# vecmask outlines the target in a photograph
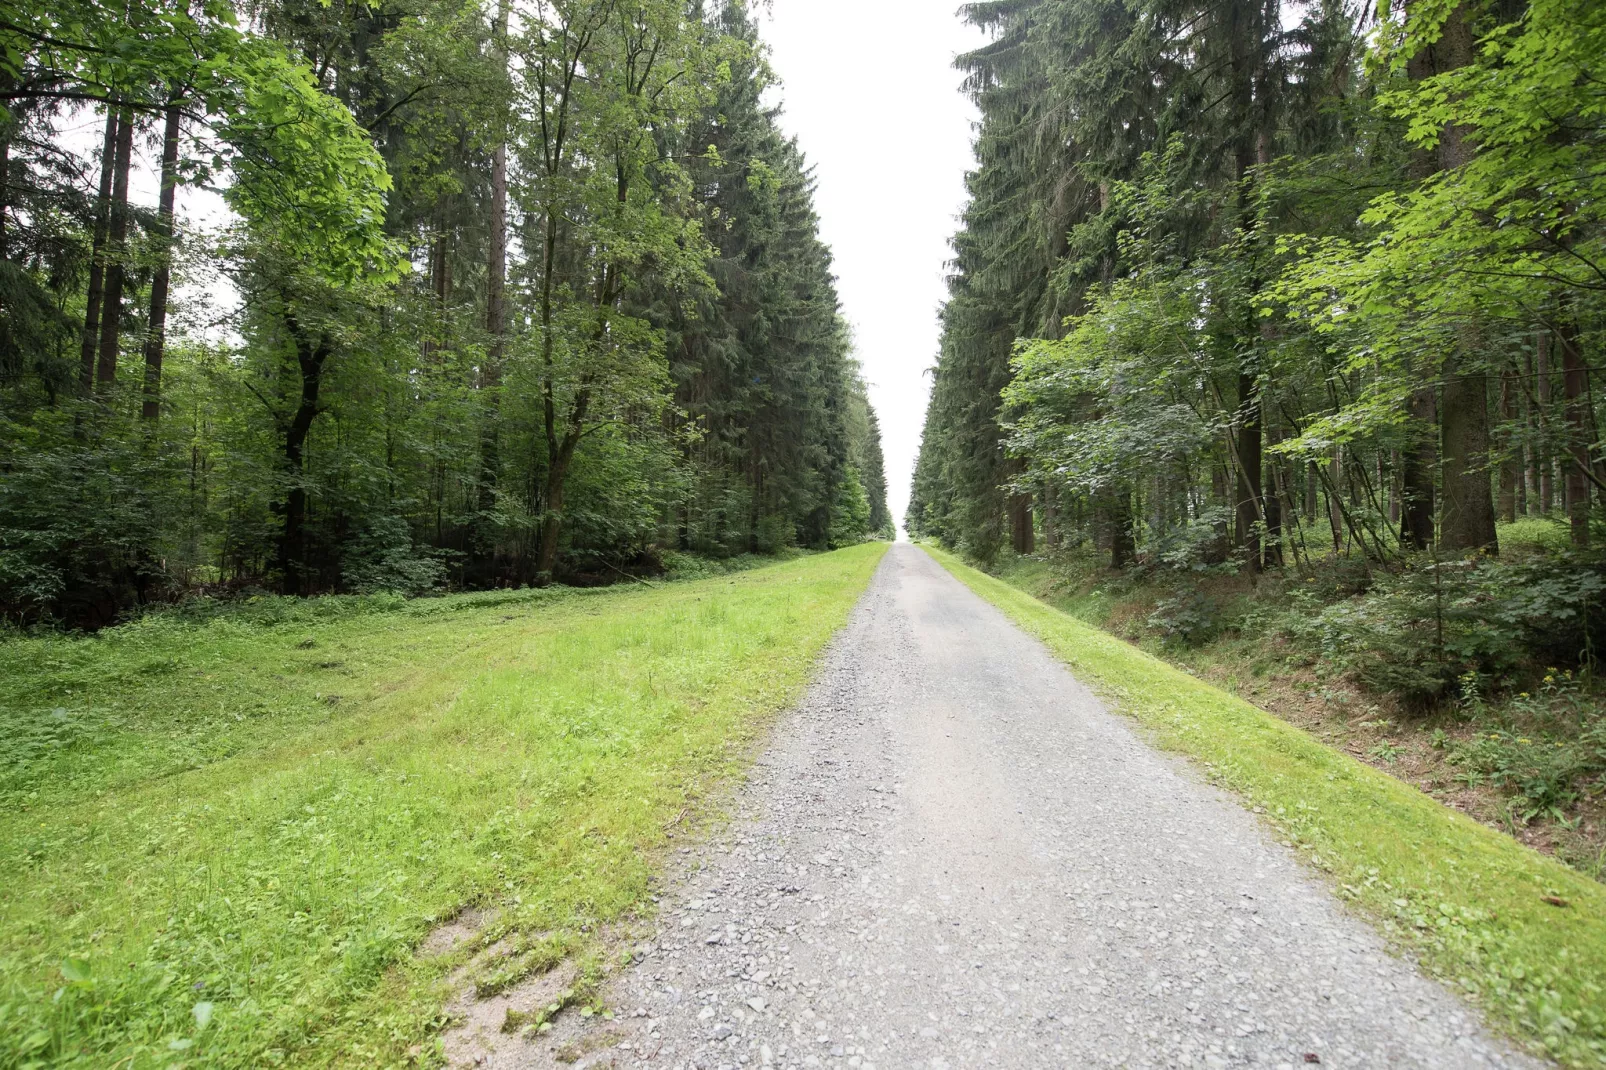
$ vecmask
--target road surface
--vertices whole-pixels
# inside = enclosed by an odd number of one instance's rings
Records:
[[[624,1016],[605,1026],[564,1023],[538,1048],[571,1064],[718,1069],[772,1066],[886,1070],[991,1067],[1430,1067],[1539,1066],[1487,1032],[1467,1006],[1396,958],[1251,814],[1176,759],[1156,753],[1034,641],[912,545],[892,547],[803,703],[784,719],[737,800],[734,819],[714,841],[679,855],[683,874],[666,889],[657,933],[636,946],[637,964],[613,981],[608,999]]]

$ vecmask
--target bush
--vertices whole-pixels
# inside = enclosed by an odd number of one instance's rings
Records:
[[[349,544],[342,561],[343,584],[357,594],[392,592],[414,595],[437,589],[445,583],[447,572],[446,558],[451,552],[416,546],[407,522],[398,516],[379,516],[370,520],[362,532]]]
[[[1569,553],[1510,563],[1483,557],[1450,560],[1418,559],[1399,573],[1375,575],[1371,592],[1331,605],[1289,625],[1289,630],[1317,646],[1325,660],[1352,671],[1363,684],[1376,691],[1394,693],[1410,704],[1430,704],[1454,692],[1458,680],[1470,674],[1498,676],[1532,663],[1590,664],[1606,621],[1606,564]]]
[[[1222,617],[1219,605],[1213,598],[1196,589],[1187,589],[1171,597],[1161,600],[1147,619],[1147,626],[1162,633],[1167,640],[1187,646],[1195,646],[1206,642],[1218,635],[1222,627]]]

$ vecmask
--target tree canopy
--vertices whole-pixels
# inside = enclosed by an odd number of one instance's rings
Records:
[[[0,609],[13,618],[99,625],[142,602],[194,592],[262,588],[302,592],[601,581],[651,568],[675,550],[721,555],[836,545],[890,532],[879,438],[814,215],[811,172],[764,95],[773,80],[753,22],[742,5],[601,0],[453,3],[31,3],[0,19],[0,578]],[[208,227],[182,210],[189,193],[221,194],[227,218]]]

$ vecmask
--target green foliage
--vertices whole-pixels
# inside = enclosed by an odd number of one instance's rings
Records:
[[[1218,634],[1223,624],[1220,608],[1213,598],[1195,589],[1185,589],[1177,594],[1159,601],[1147,621],[1149,627],[1159,632],[1168,639],[1186,646],[1196,645],[1207,642]]]
[[[1368,593],[1317,609],[1309,617],[1291,616],[1287,626],[1292,633],[1315,644],[1330,663],[1354,672],[1366,685],[1416,703],[1431,703],[1451,694],[1466,675],[1503,676],[1520,667],[1557,661],[1593,663],[1606,623],[1606,571],[1599,561],[1562,556],[1512,563],[1491,559],[1423,559],[1397,573],[1377,573]]]
[[[762,97],[770,78],[754,25],[741,5],[569,3],[519,10],[427,0],[404,10],[283,0],[237,10],[231,6],[25,2],[0,28],[0,94],[24,82],[0,122],[7,195],[0,199],[0,615],[94,628],[151,603],[223,588],[416,592],[638,574],[668,549],[732,555],[851,542],[890,529],[879,433],[838,307],[828,249],[820,242],[807,163]],[[117,152],[98,158],[65,131],[127,110],[136,144],[161,133],[169,104],[179,108],[175,182],[219,190],[232,214],[211,230],[179,213],[175,243],[150,205],[118,202]],[[111,331],[99,327],[106,295],[89,298],[115,268],[124,276]],[[171,258],[174,286],[161,310],[155,271]],[[841,489],[851,465],[870,507]],[[155,367],[153,317],[170,312]],[[109,234],[115,215],[125,216],[126,240]]]

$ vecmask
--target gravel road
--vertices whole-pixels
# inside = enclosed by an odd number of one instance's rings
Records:
[[[625,1017],[589,1039],[561,1028],[545,1049],[578,1066],[930,1068],[991,1067],[1538,1067],[1489,1034],[1466,1006],[1387,952],[1253,816],[1179,762],[1151,750],[1043,649],[914,546],[898,543],[888,554],[802,705],[784,720],[737,801],[734,821],[712,842],[680,857],[685,872],[666,889],[657,935],[637,947],[637,963],[614,980],[608,996]]]

